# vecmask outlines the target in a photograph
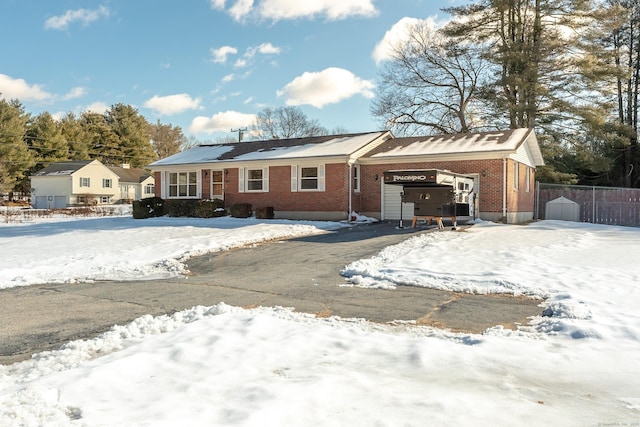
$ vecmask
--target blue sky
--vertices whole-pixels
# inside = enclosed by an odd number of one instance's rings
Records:
[[[440,8],[462,3],[458,0],[150,0],[1,0],[0,13],[0,96],[9,99],[17,98],[31,115],[47,111],[58,117],[70,111],[78,114],[86,110],[101,112],[118,103],[132,105],[153,124],[157,121],[182,127],[184,134],[205,142],[229,135],[230,129],[250,126],[256,113],[267,107],[297,106],[311,119],[316,119],[329,130],[339,128],[354,132],[379,130],[383,125],[369,114],[378,75],[384,60],[384,44],[395,37],[405,23],[417,19],[442,23],[448,18]]]

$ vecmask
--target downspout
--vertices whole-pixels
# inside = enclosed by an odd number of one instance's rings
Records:
[[[350,221],[351,219],[351,213],[353,212],[352,205],[352,185],[353,163],[350,161],[348,161],[348,175],[347,179],[348,183],[348,205],[347,220]]]
[[[503,219],[505,223],[508,223],[507,216],[507,159],[504,155],[503,158],[503,188],[502,207],[502,211]]]

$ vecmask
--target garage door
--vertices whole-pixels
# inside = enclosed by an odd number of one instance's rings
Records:
[[[382,195],[382,213],[381,215],[383,220],[399,220],[400,218],[401,208],[402,210],[402,220],[411,220],[413,217],[414,207],[413,203],[401,203],[401,194],[403,190],[403,185],[395,185],[383,184]]]

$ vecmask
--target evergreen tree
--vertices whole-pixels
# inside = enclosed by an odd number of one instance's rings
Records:
[[[121,152],[118,137],[113,130],[107,123],[105,115],[98,113],[85,111],[80,116],[79,123],[82,130],[81,134],[86,144],[88,154],[90,159],[96,159],[105,164],[111,165],[115,165],[123,162],[123,153]]]
[[[26,144],[24,138],[26,130],[26,124],[29,119],[29,115],[25,113],[22,104],[17,100],[8,101],[0,98],[0,192],[8,192],[17,189],[24,192],[28,192],[29,187],[24,180],[26,173],[35,163],[33,156]],[[22,183],[21,188],[15,188],[18,183]]]
[[[64,137],[67,143],[69,152],[69,156],[68,160],[86,160],[90,159],[87,132],[83,128],[80,119],[70,112],[63,117],[60,121],[60,127],[62,136]]]
[[[47,111],[31,118],[27,124],[26,134],[25,138],[29,147],[33,150],[36,163],[34,172],[45,167],[54,162],[64,161],[69,159],[69,153],[67,141],[62,134],[62,129],[59,123]]]
[[[121,163],[129,163],[133,167],[144,167],[156,158],[156,155],[151,144],[151,126],[143,116],[139,114],[136,109],[128,105],[120,104],[115,104],[110,110],[105,113],[105,121],[117,139],[118,146],[121,156]]]

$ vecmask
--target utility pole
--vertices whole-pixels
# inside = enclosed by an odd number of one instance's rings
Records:
[[[231,132],[238,132],[238,142],[242,142],[243,138],[244,132],[247,131],[247,128],[240,128],[236,129],[231,129]]]

